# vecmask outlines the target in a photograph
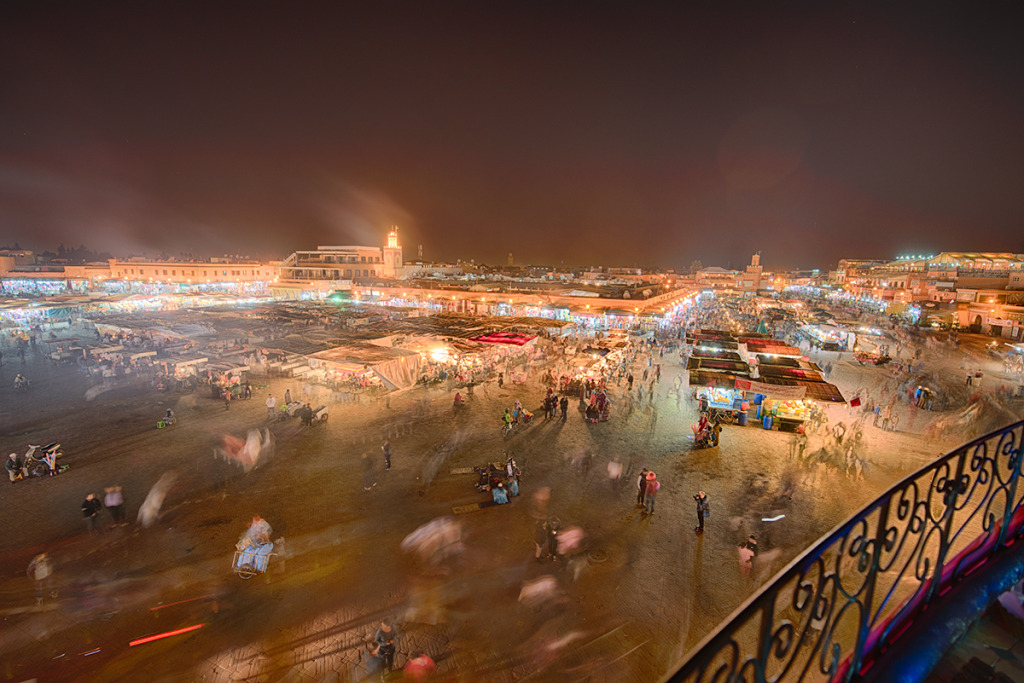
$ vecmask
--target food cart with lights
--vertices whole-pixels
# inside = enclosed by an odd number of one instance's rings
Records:
[[[709,418],[712,422],[716,421],[724,423],[736,423],[742,426],[746,426],[749,407],[749,403],[746,397],[746,392],[733,386],[699,386],[694,389],[694,396],[702,405],[707,407]]]

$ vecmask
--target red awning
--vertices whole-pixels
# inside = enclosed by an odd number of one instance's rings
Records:
[[[526,344],[536,338],[536,336],[523,335],[519,333],[503,332],[495,332],[489,334],[470,338],[471,340],[484,343],[501,344],[509,344],[521,346]]]

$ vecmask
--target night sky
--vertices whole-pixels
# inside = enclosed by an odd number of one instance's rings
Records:
[[[709,2],[705,3],[563,2],[157,3],[9,2],[0,3],[0,242],[39,249],[82,244],[116,253],[248,254],[271,259],[324,244],[382,244],[388,226],[398,224],[407,260],[421,243],[426,259],[503,263],[511,251],[518,263],[687,267],[694,261],[739,269],[758,250],[767,268],[827,268],[841,258],[883,258],[948,250],[1024,251],[1024,45],[1012,3],[934,3],[865,9],[858,3]]]

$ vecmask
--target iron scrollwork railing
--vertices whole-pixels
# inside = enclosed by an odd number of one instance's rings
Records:
[[[672,680],[690,682],[849,681],[924,608],[950,586],[1024,533],[1024,486],[1020,485],[1024,420],[968,443],[907,477],[800,555],[695,648]]]

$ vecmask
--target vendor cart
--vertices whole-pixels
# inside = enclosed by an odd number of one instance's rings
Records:
[[[268,567],[270,557],[274,555],[273,550],[274,544],[270,542],[256,544],[251,543],[240,543],[241,548],[236,549],[232,563],[232,568],[236,575],[245,580],[266,572]]]

